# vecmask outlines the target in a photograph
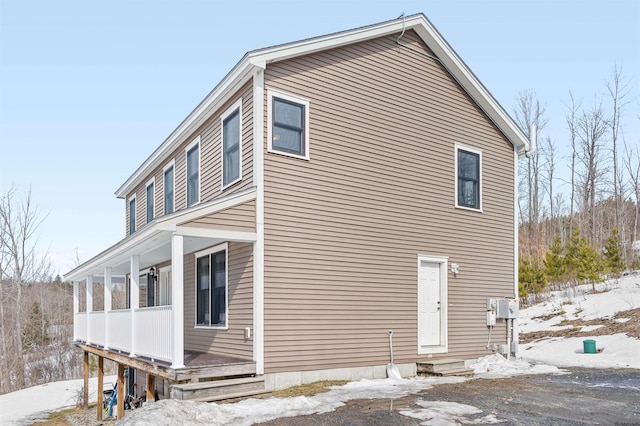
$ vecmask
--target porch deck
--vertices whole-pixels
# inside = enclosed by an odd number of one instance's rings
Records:
[[[121,364],[123,364],[170,381],[179,383],[184,382],[195,382],[206,379],[218,379],[237,376],[256,375],[256,363],[250,360],[224,355],[184,350],[184,367],[175,369],[171,368],[170,363],[141,356],[131,358],[128,353],[112,350],[106,350],[98,346],[77,342],[77,344],[81,349]]]

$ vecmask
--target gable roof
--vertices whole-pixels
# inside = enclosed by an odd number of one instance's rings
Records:
[[[268,64],[343,46],[409,30],[413,30],[433,52],[441,63],[512,144],[520,156],[529,150],[529,142],[526,137],[506,112],[487,90],[430,22],[423,13],[421,13],[368,26],[299,41],[251,51],[246,54],[205,98],[121,186],[114,194],[119,198],[123,198],[146,178],[153,168],[166,161],[173,150],[195,131],[243,85],[250,80],[256,71],[265,69]]]

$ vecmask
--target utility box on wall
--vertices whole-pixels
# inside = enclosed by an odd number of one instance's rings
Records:
[[[499,299],[497,304],[497,308],[496,315],[498,318],[509,319],[517,319],[519,311],[518,303],[517,299]]]

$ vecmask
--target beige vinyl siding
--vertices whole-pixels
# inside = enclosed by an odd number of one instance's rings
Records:
[[[164,163],[158,165],[150,175],[146,177],[128,196],[136,193],[137,229],[144,225],[146,220],[146,183],[155,175],[156,218],[164,213],[164,188],[163,169],[170,161],[175,160],[174,176],[174,212],[186,208],[186,148],[196,139],[200,136],[200,202],[209,201],[218,197],[230,194],[253,186],[253,106],[252,83],[250,82],[242,87],[237,94],[212,115],[206,122],[177,147]],[[221,191],[221,135],[220,116],[242,96],[242,180]],[[127,217],[127,234],[128,232],[128,215]]]
[[[255,201],[251,201],[243,204],[226,209],[211,215],[188,222],[180,224],[185,226],[194,227],[250,232],[256,232],[255,207]]]
[[[272,153],[265,153],[265,372],[386,364],[389,359],[387,330],[394,329],[395,362],[402,363],[427,358],[417,353],[417,255],[449,256],[449,262],[461,265],[459,275],[448,274],[448,356],[465,357],[484,355],[487,336],[485,298],[513,295],[514,272],[513,147],[437,61],[397,45],[395,35],[268,65],[265,74],[265,87],[303,98],[310,102],[310,162]],[[482,213],[455,208],[455,143],[482,150]],[[402,41],[425,53],[432,54],[413,32],[406,32]],[[500,322],[492,337],[495,342],[504,341],[504,326]]]
[[[242,358],[249,360],[253,360],[253,339],[244,339],[244,329],[248,327],[253,328],[253,244],[230,242],[228,246],[228,330],[219,329],[195,328],[195,257],[194,253],[185,255],[184,260],[185,271],[184,276],[185,338],[185,349],[203,352],[214,353]]]

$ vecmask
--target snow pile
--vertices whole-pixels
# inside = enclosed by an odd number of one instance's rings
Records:
[[[343,386],[334,386],[327,392],[308,397],[302,396],[286,398],[249,399],[230,404],[203,403],[187,401],[164,400],[151,404],[147,404],[142,408],[129,413],[117,424],[128,425],[166,424],[197,425],[201,424],[218,425],[248,425],[272,420],[277,418],[326,413],[344,405],[347,401],[359,399],[394,399],[417,393],[438,384],[462,382],[464,378],[418,378],[398,380],[386,379],[363,380],[349,383]]]
[[[441,401],[426,401],[420,400],[415,403],[423,408],[421,409],[403,410],[399,412],[402,415],[424,421],[421,425],[458,425],[461,416],[477,414],[483,411],[473,406],[453,402]],[[500,422],[493,415],[491,421],[487,421],[486,423]],[[489,419],[489,415],[482,419]]]
[[[563,372],[556,367],[551,365],[541,364],[532,364],[522,359],[513,359],[508,360],[499,354],[495,354],[480,358],[475,363],[470,366],[474,371],[477,377],[486,378],[499,378],[510,377],[515,375],[536,374],[563,374]]]
[[[0,425],[30,425],[38,420],[46,418],[50,412],[76,406],[82,391],[83,379],[61,381],[35,386],[11,393],[0,395]],[[89,383],[89,396],[91,402],[95,402],[97,397],[97,378],[90,378]],[[115,383],[117,376],[104,376],[105,388],[107,383]]]

